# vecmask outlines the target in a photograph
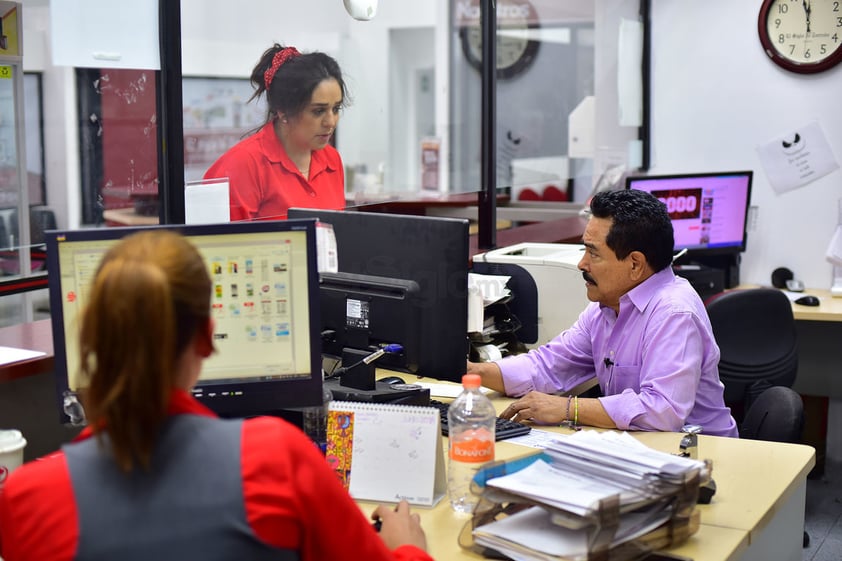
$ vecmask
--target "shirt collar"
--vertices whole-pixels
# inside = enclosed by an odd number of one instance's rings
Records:
[[[298,174],[299,172],[297,167],[289,157],[280,141],[275,133],[274,125],[274,121],[270,121],[263,126],[257,134],[260,135],[260,141],[266,156],[270,162],[281,164],[286,170],[294,174]],[[310,178],[315,177],[316,174],[326,169],[335,171],[334,167],[329,161],[325,154],[325,149],[311,151],[311,159],[309,172]]]
[[[640,311],[644,310],[650,301],[661,289],[674,281],[675,277],[672,267],[668,266],[648,278],[625,294],[620,299],[622,309],[624,301],[629,302]]]

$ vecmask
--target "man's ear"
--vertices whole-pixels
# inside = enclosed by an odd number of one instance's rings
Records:
[[[645,274],[648,267],[648,263],[644,254],[639,251],[633,251],[629,254],[628,258],[631,264],[630,275],[633,280],[640,280]]]
[[[197,352],[201,357],[206,358],[210,356],[215,350],[213,343],[213,337],[215,326],[215,322],[212,318],[208,318],[203,325],[197,330],[196,339],[196,348]]]

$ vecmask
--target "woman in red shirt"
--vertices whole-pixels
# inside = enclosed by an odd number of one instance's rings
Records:
[[[278,418],[219,419],[188,393],[197,380],[204,360],[214,352],[214,322],[210,315],[212,284],[202,256],[185,238],[171,231],[154,230],[128,236],[106,253],[95,275],[80,326],[80,370],[87,383],[85,408],[89,424],[80,437],[57,453],[17,468],[0,488],[0,555],[5,561],[148,560],[210,561],[227,559],[374,560],[431,561],[417,513],[411,513],[406,502],[377,508],[372,516],[381,520],[380,534],[375,531],[312,442],[296,427]]]
[[[204,179],[227,178],[229,182],[230,216],[231,221],[258,219],[286,219],[289,207],[340,209],[345,208],[344,171],[339,153],[329,143],[337,125],[346,97],[346,88],[339,65],[332,57],[320,52],[302,54],[293,47],[285,47],[276,43],[264,53],[252,72],[251,81],[256,89],[250,101],[265,94],[269,109],[266,123],[255,133],[236,144],[221,156],[205,173]]]

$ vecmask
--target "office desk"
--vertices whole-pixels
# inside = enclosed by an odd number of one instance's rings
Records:
[[[815,452],[810,446],[754,441],[699,435],[699,457],[713,460],[713,478],[718,488],[711,505],[698,505],[701,519],[700,530],[683,544],[667,551],[689,557],[696,561],[750,559],[801,560],[804,522],[806,477],[815,462]],[[446,497],[433,508],[416,507],[427,534],[429,550],[434,558],[443,560],[462,559],[482,559],[479,555],[461,549],[457,542],[459,533],[470,517],[452,512]],[[652,448],[667,452],[677,452],[682,434],[633,432],[633,436]],[[496,447],[496,459],[507,459],[528,453],[531,449],[501,440]],[[499,413],[511,400],[492,392],[491,397]],[[359,501],[361,508],[367,515],[376,507],[375,503]],[[569,429],[542,426],[541,430],[570,434]],[[406,382],[426,381],[410,375],[400,374]]]
[[[821,305],[814,307],[792,303],[794,319],[802,321],[842,322],[842,298],[831,296],[830,290],[816,289],[806,289],[803,294],[805,295],[810,294],[818,297]]]
[[[820,302],[820,306],[808,306],[797,304],[793,301],[791,304],[795,320],[802,321],[842,322],[842,298],[835,298],[831,296],[830,290],[807,288],[799,295],[813,295],[819,298]],[[762,285],[738,285],[735,290],[759,288]]]
[[[51,320],[47,319],[28,323],[17,324],[12,326],[0,328],[0,345],[10,347],[42,352],[46,354],[30,359],[0,365],[0,383],[52,371],[54,362]]]

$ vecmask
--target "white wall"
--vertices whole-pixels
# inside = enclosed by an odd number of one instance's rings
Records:
[[[757,35],[758,2],[711,0],[704,2],[652,1],[652,174],[751,169],[755,171],[751,204],[757,207],[756,227],[749,232],[741,269],[741,282],[769,284],[771,271],[780,266],[787,266],[810,287],[830,288],[831,267],[823,257],[837,222],[837,200],[842,198],[842,171],[838,170],[802,188],[779,195],[772,189],[756,152],[756,146],[813,121],[818,120],[837,159],[842,158],[842,64],[819,75],[799,75],[780,69],[765,56]]]
[[[80,177],[78,155],[78,136],[74,73],[71,68],[53,66],[50,53],[51,46],[49,30],[49,9],[46,0],[26,0],[22,4],[23,50],[23,70],[41,72],[43,76],[42,88],[43,93],[45,168],[48,203],[55,211],[59,228],[78,228],[80,224],[81,205],[80,194]]]

